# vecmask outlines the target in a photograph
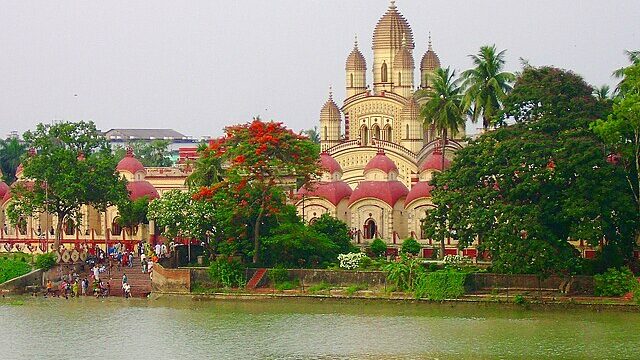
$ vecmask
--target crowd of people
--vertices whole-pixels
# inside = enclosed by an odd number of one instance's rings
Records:
[[[45,297],[50,296],[59,296],[64,298],[86,296],[105,297],[111,295],[111,285],[109,279],[115,267],[120,271],[124,268],[133,268],[136,254],[140,259],[142,273],[147,274],[151,280],[153,276],[153,265],[161,259],[170,256],[169,249],[166,244],[157,244],[153,247],[141,242],[133,248],[126,249],[120,242],[108,248],[106,252],[97,246],[89,252],[92,256],[87,259],[86,263],[91,266],[88,276],[81,277],[76,272],[61,276],[61,281],[54,286],[51,280],[47,280]],[[131,285],[124,271],[121,279],[122,295],[126,298],[131,297]]]

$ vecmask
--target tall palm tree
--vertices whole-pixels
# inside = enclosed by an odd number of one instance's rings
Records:
[[[460,75],[464,80],[462,86],[465,90],[463,101],[464,109],[470,113],[473,122],[477,122],[481,117],[484,131],[488,129],[490,125],[497,120],[496,118],[502,108],[502,102],[506,95],[512,88],[511,84],[515,81],[515,77],[512,73],[503,71],[505,62],[504,58],[506,50],[497,52],[495,45],[490,46],[482,46],[477,55],[469,55],[472,60],[475,67],[465,71]]]
[[[628,67],[622,67],[614,71],[612,75],[616,78],[621,79],[621,81],[617,85],[614,91],[614,95],[615,94],[619,93],[624,80],[625,75],[625,71]],[[637,64],[640,63],[640,50],[625,50],[625,54],[632,66]]]
[[[452,137],[458,134],[460,127],[464,126],[466,117],[462,102],[463,95],[458,79],[455,79],[455,71],[448,68],[438,68],[433,75],[432,80],[432,89],[421,109],[421,115],[425,121],[425,125],[434,126],[437,132],[441,134],[442,161],[440,170],[444,171],[445,163],[445,157],[446,141],[448,134]],[[444,257],[445,247],[445,241],[444,236],[440,240],[440,258]]]
[[[11,183],[15,181],[16,177],[16,171],[21,161],[22,156],[26,153],[26,145],[22,143],[16,138],[12,138],[4,140],[0,140],[0,169],[7,183]]]
[[[599,101],[605,101],[610,99],[610,89],[609,85],[606,85],[606,84],[594,89],[593,94]]]

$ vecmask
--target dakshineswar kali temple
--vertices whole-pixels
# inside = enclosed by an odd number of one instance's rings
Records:
[[[416,71],[413,53],[416,47],[412,29],[393,1],[379,20],[373,33],[372,87],[367,80],[368,65],[356,42],[346,61],[346,98],[339,109],[331,94],[320,112],[321,162],[325,172],[321,180],[309,190],[302,189],[297,204],[298,213],[311,223],[325,212],[346,222],[350,226],[356,243],[364,244],[375,238],[380,238],[387,242],[390,249],[397,249],[405,238],[413,237],[423,245],[423,256],[432,256],[434,245],[421,230],[421,222],[427,210],[432,206],[429,181],[434,173],[442,170],[442,143],[433,127],[426,126],[420,115],[420,105],[425,101],[417,96],[417,90],[429,91],[431,74],[440,66],[440,61],[432,46],[430,37],[423,42],[427,49],[421,59],[418,75],[419,81],[415,83]],[[447,140],[445,155],[450,156],[464,145],[465,130],[461,128],[456,138]],[[455,241],[451,240],[447,243],[446,254],[459,254]],[[474,249],[465,249],[464,255],[476,256]],[[451,162],[448,158],[443,161],[446,168]]]

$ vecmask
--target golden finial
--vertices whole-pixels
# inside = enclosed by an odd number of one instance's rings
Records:
[[[390,4],[389,8],[392,9],[396,9],[395,0],[391,0],[390,3]]]
[[[330,85],[329,88],[329,100],[332,100],[330,101],[334,100],[332,98],[332,85]]]
[[[428,37],[428,50],[431,50],[432,52],[432,46],[431,33],[429,30]]]
[[[354,46],[357,50],[358,46],[358,38],[357,34],[355,34],[354,41]]]

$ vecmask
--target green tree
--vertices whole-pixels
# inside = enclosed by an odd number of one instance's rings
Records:
[[[193,172],[187,177],[186,182],[187,186],[191,189],[198,189],[202,187],[206,187],[211,186],[223,180],[224,171],[222,170],[221,158],[210,153],[210,150],[207,144],[200,144],[197,151],[199,156],[196,161],[195,159]]]
[[[387,249],[387,245],[386,244],[382,239],[378,238],[374,239],[370,245],[370,249],[373,254],[377,257],[381,256],[385,253]]]
[[[630,192],[634,198],[638,211],[640,215],[640,178],[639,174],[640,168],[640,63],[626,68],[625,76],[619,96],[614,100],[613,111],[605,120],[597,120],[591,125],[594,132],[605,142],[612,154],[611,158],[614,162],[618,162],[624,169]]]
[[[637,65],[640,64],[640,50],[625,50],[624,53],[627,57],[628,61],[633,65]],[[628,67],[622,67],[615,70],[612,75],[616,78],[622,79],[617,86],[615,90],[616,93],[619,92],[624,82],[625,72]]]
[[[540,68],[529,68],[520,76],[541,81],[528,81],[527,86],[533,89],[516,89],[507,97],[506,102],[517,104],[510,96],[521,97],[525,92],[534,103],[543,105],[549,112],[539,112],[527,122],[505,127],[483,135],[458,152],[450,170],[434,176],[433,202],[436,208],[428,212],[424,225],[427,235],[433,238],[451,237],[458,240],[460,247],[470,246],[477,239],[479,251],[486,250],[490,252],[494,270],[509,273],[533,273],[541,275],[578,271],[580,262],[577,251],[566,239],[583,240],[596,247],[604,238],[604,249],[614,249],[623,258],[629,260],[634,242],[633,234],[638,225],[637,215],[621,169],[608,163],[602,152],[602,144],[588,128],[589,121],[604,111],[591,94],[591,89],[575,74],[558,69]],[[542,88],[551,82],[580,98],[574,99],[563,96],[553,100]],[[560,104],[585,104],[570,112]],[[531,94],[537,94],[552,102],[541,101]],[[550,73],[558,74],[558,79],[550,79]],[[516,84],[523,86],[523,80],[519,78]]]
[[[593,95],[600,101],[609,101],[611,97],[610,90],[610,86],[605,84],[595,89],[594,88]]]
[[[128,198],[121,200],[117,205],[119,215],[117,219],[119,225],[126,229],[129,234],[131,234],[137,225],[148,223],[147,215],[148,211],[149,199],[146,195],[135,200],[131,200]]]
[[[461,76],[464,81],[462,86],[465,90],[463,101],[465,111],[468,110],[471,114],[472,121],[475,122],[482,118],[483,129],[486,130],[491,126],[496,124],[502,108],[502,103],[507,94],[512,88],[511,84],[516,79],[512,73],[503,71],[505,62],[504,57],[506,50],[497,52],[495,45],[491,46],[482,46],[477,55],[470,55],[474,65],[474,68],[464,71]]]
[[[127,196],[125,183],[115,171],[116,161],[106,140],[96,128],[93,122],[82,122],[64,122],[53,124],[39,124],[34,131],[28,131],[23,135],[28,147],[34,149],[34,153],[23,161],[23,174],[27,181],[17,183],[12,191],[13,197],[7,213],[14,224],[22,217],[41,212],[45,212],[56,215],[57,220],[54,248],[59,248],[63,226],[67,220],[73,220],[76,225],[80,222],[80,209],[84,204],[104,212],[108,206],[114,205]]]
[[[169,140],[163,140],[157,139],[152,141],[136,140],[129,142],[127,146],[131,147],[138,160],[146,167],[169,167],[173,165],[173,162],[170,157],[170,152],[168,148],[171,143]],[[120,147],[114,150],[115,155],[118,160],[122,159],[125,156],[126,152],[125,148]]]
[[[586,123],[606,115],[610,108],[608,104],[600,102],[592,96],[594,89],[579,76],[572,72],[552,67],[539,67],[525,66],[524,70],[519,75],[512,90],[503,102],[504,107],[503,116],[513,119],[517,122],[535,121],[546,115],[552,115],[559,119],[581,119]],[[561,122],[549,122],[545,124],[555,128],[548,131],[555,131],[564,126]]]
[[[26,152],[26,146],[17,139],[14,138],[4,140],[0,140],[0,169],[5,181],[9,184],[13,183],[16,178],[16,171],[21,161],[21,159]]]
[[[403,241],[403,242],[401,246],[401,252],[408,254],[414,255],[418,255],[420,251],[421,247],[421,246],[418,242],[418,241],[412,238],[408,238]]]
[[[171,190],[163,194],[161,198],[151,201],[148,206],[148,218],[154,220],[163,235],[170,239],[176,239],[182,237],[190,239],[197,239],[205,243],[211,255],[216,254],[216,213],[215,204],[212,202],[196,199],[193,192],[186,192],[178,190]]]
[[[235,202],[236,212],[252,218],[253,263],[259,263],[261,247],[260,236],[264,218],[276,214],[281,211],[286,202],[281,190],[286,186],[295,186],[296,181],[303,183],[319,176],[318,153],[315,145],[305,137],[297,134],[276,122],[264,122],[255,118],[252,122],[226,128],[224,137],[210,143],[208,156],[219,158],[221,163],[229,165],[225,172],[226,181],[200,189],[199,198],[210,198],[218,191],[224,189]]]
[[[313,127],[315,128],[304,130],[303,129],[302,134],[308,136],[309,140],[316,144],[320,144],[320,134],[317,127]]]
[[[432,90],[426,102],[421,109],[421,115],[425,120],[425,125],[433,125],[437,132],[441,133],[442,163],[442,169],[445,169],[445,162],[447,134],[454,136],[459,132],[459,128],[465,124],[465,116],[463,108],[461,88],[459,85],[459,80],[455,80],[455,71],[452,71],[448,68],[438,68],[434,74],[432,85]],[[445,247],[445,238],[440,238],[440,257],[444,257]]]
[[[334,262],[339,252],[338,246],[334,243],[324,234],[318,232],[312,227],[306,226],[299,221],[284,224],[273,229],[270,234],[264,236],[263,243],[264,249],[263,254],[263,263],[268,266],[283,265],[287,267],[316,267],[321,264],[329,262]]]
[[[319,234],[325,235],[332,243],[336,245],[338,252],[343,254],[358,251],[352,243],[347,224],[340,220],[325,213],[313,223],[310,227]]]

